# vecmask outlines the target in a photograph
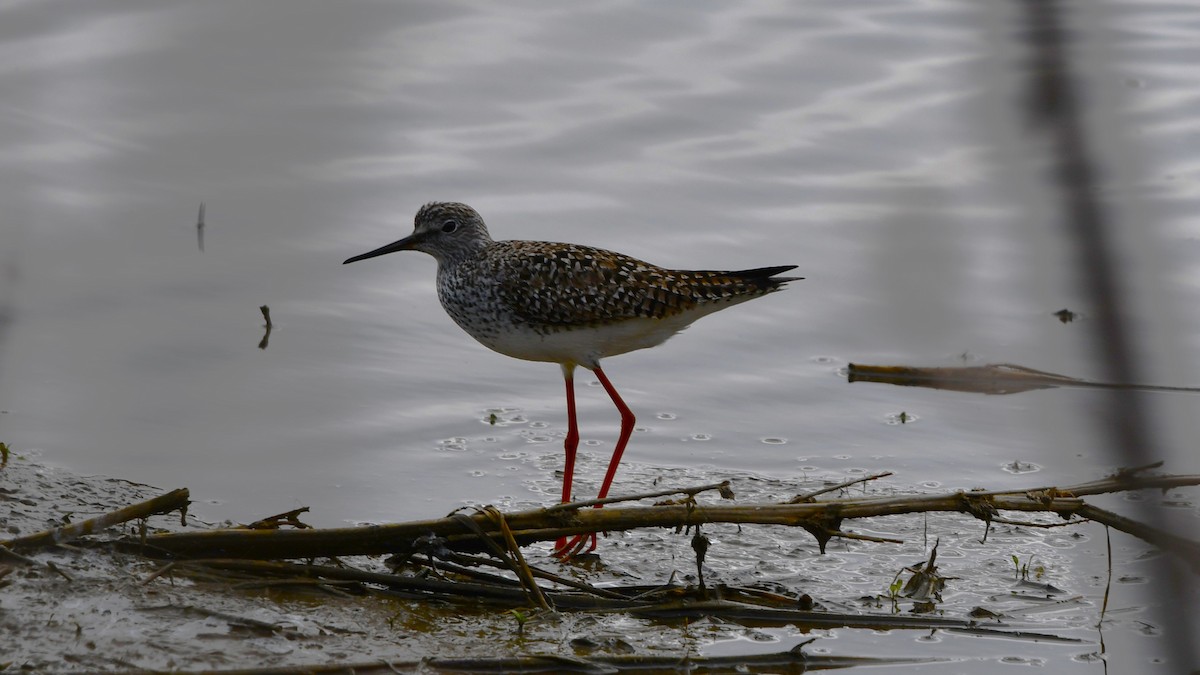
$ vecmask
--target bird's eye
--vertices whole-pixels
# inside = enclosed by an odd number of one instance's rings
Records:
[[[444,222],[441,229],[445,233],[452,233],[457,229],[458,225],[457,221],[453,220],[449,220]]]

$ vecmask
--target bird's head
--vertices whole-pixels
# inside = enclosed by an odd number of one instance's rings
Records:
[[[404,238],[374,250],[345,260],[345,264],[403,250],[416,250],[430,254],[440,263],[449,262],[468,256],[480,247],[493,242],[480,215],[468,205],[454,202],[432,202],[423,206],[416,214],[413,233]]]

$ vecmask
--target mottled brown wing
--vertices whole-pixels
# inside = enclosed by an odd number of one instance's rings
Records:
[[[526,321],[555,326],[589,325],[634,318],[663,318],[687,311],[702,303],[758,296],[776,289],[792,278],[769,278],[794,267],[790,266],[730,272],[668,270],[619,253],[579,245],[516,241],[504,243],[510,250],[493,258],[494,274],[500,281],[500,295],[510,310]]]
[[[539,324],[559,326],[588,325],[640,317],[661,318],[684,310],[696,304],[688,287],[676,287],[671,272],[625,255],[585,246],[536,242],[503,242],[512,248],[507,254],[493,258],[494,272],[500,283],[500,296],[511,311],[524,320]]]

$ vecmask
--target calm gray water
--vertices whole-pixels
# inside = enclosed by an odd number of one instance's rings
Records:
[[[341,260],[406,235],[422,202],[459,199],[477,207],[497,238],[562,240],[605,247],[675,268],[736,268],[795,263],[805,278],[781,293],[708,317],[661,347],[611,359],[605,369],[640,418],[615,490],[636,491],[675,467],[700,467],[800,481],[890,470],[897,490],[1070,484],[1099,477],[1122,462],[1109,453],[1103,394],[1077,388],[988,397],[845,381],[845,364],[964,365],[1007,362],[1078,377],[1103,377],[1094,349],[1097,310],[1077,284],[1077,255],[1061,224],[1041,139],[1021,108],[1027,57],[1015,4],[944,1],[897,3],[522,3],[62,2],[8,0],[0,12],[0,441],[75,470],[191,489],[201,516],[242,521],[306,505],[318,525],[437,516],[465,503],[543,504],[555,500],[565,418],[559,368],[491,354],[454,326],[436,302],[433,259],[411,252],[342,267]],[[1144,382],[1200,387],[1200,169],[1193,152],[1200,127],[1200,7],[1162,2],[1075,6],[1073,62],[1085,87],[1088,130],[1102,168],[1102,196],[1117,218],[1118,261]],[[1198,397],[1187,394],[1144,393],[1169,471],[1197,473]],[[595,489],[619,422],[602,388],[578,388],[584,448],[580,493]],[[268,349],[259,349],[264,303],[275,322]],[[201,201],[207,209],[203,252],[194,226]],[[1082,314],[1068,325],[1051,315],[1065,306]]]

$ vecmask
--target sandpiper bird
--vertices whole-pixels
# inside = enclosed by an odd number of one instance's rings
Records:
[[[775,276],[797,267],[793,265],[734,271],[689,271],[665,269],[619,253],[580,245],[534,241],[493,241],[480,215],[466,204],[434,202],[425,205],[416,214],[413,234],[376,250],[346,259],[345,264],[407,249],[430,253],[437,261],[437,290],[443,308],[460,327],[488,348],[519,359],[559,363],[565,380],[568,423],[562,501],[570,501],[576,453],[579,441],[573,381],[577,365],[593,371],[621,414],[621,430],[597,498],[605,499],[635,424],[635,417],[599,365],[602,358],[659,345],[702,316],[771,292],[800,277]],[[568,542],[560,538],[554,552],[567,558],[582,549],[582,536]],[[597,546],[593,533],[589,552]]]

